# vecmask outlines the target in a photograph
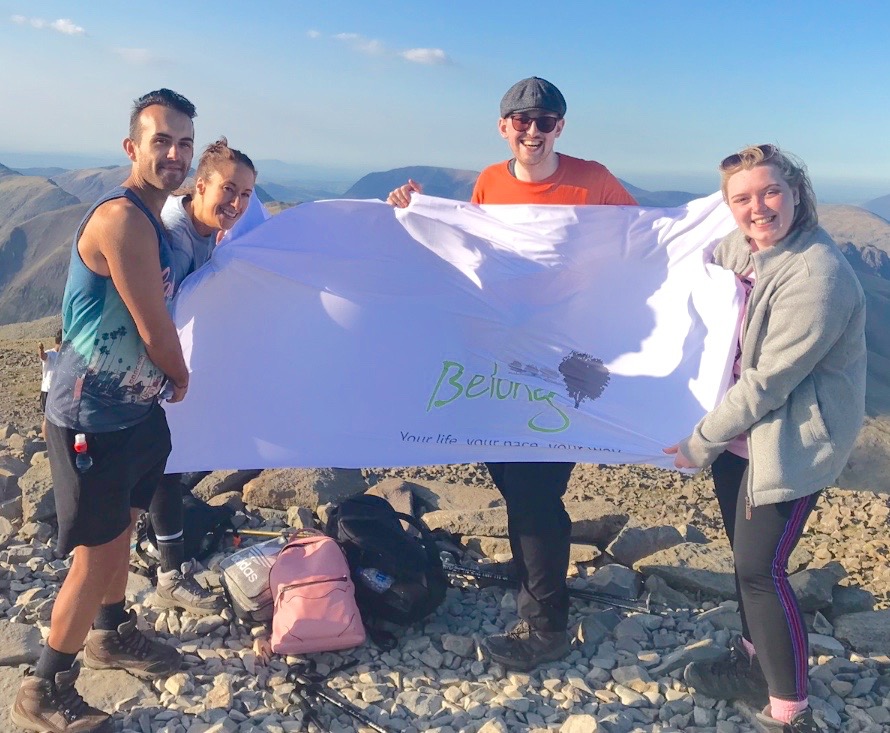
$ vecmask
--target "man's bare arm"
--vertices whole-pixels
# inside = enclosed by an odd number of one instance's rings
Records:
[[[174,393],[169,401],[176,402],[183,398],[187,389],[189,377],[174,324],[167,310],[163,292],[164,285],[160,267],[156,231],[144,214],[132,203],[119,199],[110,201],[99,208],[88,223],[79,241],[78,249],[85,263],[97,273],[110,276],[115,286],[132,317],[150,358],[167,376],[174,385]]]

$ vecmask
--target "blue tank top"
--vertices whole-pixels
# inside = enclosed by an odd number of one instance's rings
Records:
[[[155,217],[130,189],[118,187],[104,195],[86,214],[75,234],[62,308],[63,338],[46,407],[47,418],[56,425],[86,432],[108,432],[130,427],[146,419],[153,408],[166,376],[149,358],[134,321],[110,277],[99,275],[88,268],[81,259],[77,246],[85,225],[99,206],[112,199],[127,198],[146,215],[157,233],[165,300],[170,308],[176,285],[171,249],[163,228]]]

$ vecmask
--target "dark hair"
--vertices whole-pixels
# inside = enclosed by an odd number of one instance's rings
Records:
[[[229,146],[226,137],[222,136],[206,147],[202,153],[197,166],[195,178],[207,178],[212,171],[218,170],[220,164],[229,161],[245,165],[257,176],[257,170],[249,157],[240,151]]]
[[[750,170],[756,166],[769,165],[775,167],[779,174],[792,189],[798,192],[799,202],[796,206],[791,226],[789,232],[799,228],[806,230],[815,228],[818,224],[818,218],[816,198],[806,167],[802,160],[772,144],[765,144],[756,146],[750,146],[724,159],[718,167],[721,175],[721,188],[724,200],[728,202],[727,192],[729,179],[741,170]]]
[[[55,343],[60,344],[62,341],[62,329],[59,329],[56,334],[55,337]]]
[[[140,131],[139,118],[143,110],[152,105],[160,105],[184,114],[190,119],[194,119],[196,115],[195,106],[185,97],[167,88],[164,88],[147,93],[134,101],[130,118],[129,133],[129,138],[138,142]]]

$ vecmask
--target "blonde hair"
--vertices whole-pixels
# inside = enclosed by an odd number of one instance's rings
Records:
[[[818,227],[818,217],[816,199],[805,165],[800,159],[771,144],[749,146],[738,152],[723,159],[718,167],[721,177],[721,190],[725,201],[728,201],[727,189],[729,179],[741,170],[750,170],[758,166],[769,165],[774,167],[786,183],[798,193],[799,201],[795,208],[795,213],[789,232],[800,228],[806,230]]]

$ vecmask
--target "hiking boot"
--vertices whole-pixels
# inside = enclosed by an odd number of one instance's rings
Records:
[[[109,733],[114,729],[110,715],[87,704],[73,686],[81,669],[76,662],[69,670],[56,673],[54,681],[35,676],[29,672],[22,681],[11,712],[11,721],[23,730],[51,733]]]
[[[572,646],[569,634],[565,631],[542,631],[533,629],[526,620],[520,620],[509,632],[486,637],[482,642],[482,646],[491,661],[499,663],[508,669],[525,672],[530,671],[542,663],[555,661],[564,657],[571,651]]]
[[[784,723],[769,716],[769,705],[762,712],[757,714],[756,719],[768,733],[821,733],[820,729],[815,721],[812,708],[809,707],[795,715],[790,723]]]
[[[684,672],[684,678],[687,685],[693,687],[696,692],[715,699],[742,700],[757,706],[764,706],[769,700],[767,683],[756,655],[753,659],[749,657],[741,642],[741,636],[735,636],[731,641],[728,655],[713,661],[689,663]]]
[[[151,601],[151,605],[156,608],[175,608],[197,615],[219,614],[225,607],[225,600],[221,594],[211,592],[202,586],[194,577],[194,560],[182,564],[180,570],[159,571],[157,588]]]
[[[147,637],[136,627],[136,614],[131,610],[129,620],[121,624],[117,630],[111,631],[94,629],[89,632],[83,652],[83,658],[86,666],[93,669],[122,669],[138,677],[148,679],[172,674],[181,667],[181,654],[172,647]]]

